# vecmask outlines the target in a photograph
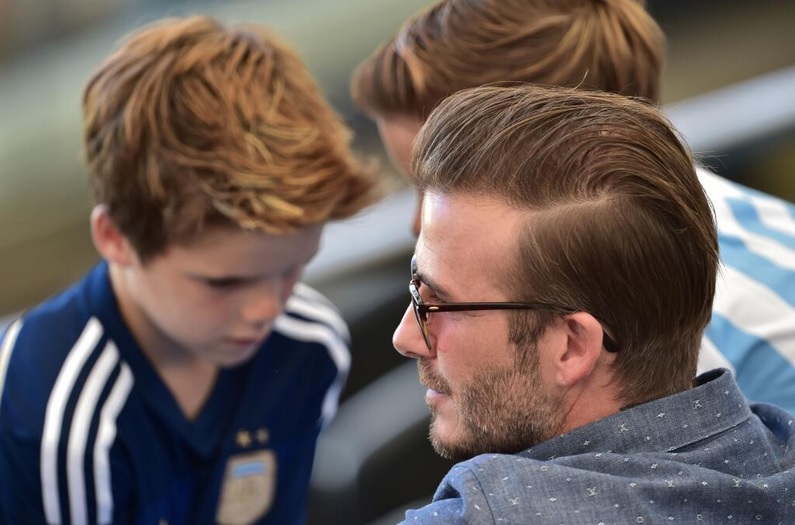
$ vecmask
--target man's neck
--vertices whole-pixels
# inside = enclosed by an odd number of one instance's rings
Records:
[[[602,364],[582,383],[577,385],[574,389],[566,393],[563,400],[565,406],[569,407],[568,413],[560,430],[561,434],[602,419],[617,413],[622,409],[622,404],[618,390],[610,380],[606,366]]]

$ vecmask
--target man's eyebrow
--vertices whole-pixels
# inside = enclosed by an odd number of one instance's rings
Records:
[[[427,287],[431,289],[435,294],[441,298],[448,300],[450,299],[451,295],[446,289],[437,282],[425,274],[421,270],[417,270],[416,275],[418,280]]]

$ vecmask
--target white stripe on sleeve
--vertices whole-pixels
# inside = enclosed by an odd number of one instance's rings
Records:
[[[41,447],[40,470],[44,511],[48,524],[53,525],[60,525],[62,520],[61,514],[58,481],[58,448],[62,429],[65,407],[78,376],[88,358],[97,345],[103,333],[103,329],[99,321],[92,317],[68,355],[57,378],[47,403]]]
[[[310,294],[304,295],[294,294],[289,298],[285,308],[286,311],[297,314],[312,320],[316,320],[324,323],[330,326],[344,337],[350,339],[348,327],[338,311],[324,299],[321,303]],[[302,294],[311,289],[305,286],[302,289]],[[319,293],[312,290],[315,294],[319,295]]]
[[[724,200],[714,199],[713,205],[717,219],[719,233],[736,237],[745,243],[748,251],[774,262],[780,267],[789,270],[795,270],[795,252],[783,244],[772,238],[759,235],[746,230],[733,214],[729,205]]]
[[[325,325],[297,319],[282,314],[275,320],[274,329],[291,338],[302,341],[320,343],[326,347],[332,360],[338,369],[337,377],[328,390],[324,399],[321,416],[324,426],[330,422],[336,413],[339,398],[350,368],[351,358],[348,347],[338,334]]]
[[[83,388],[77,403],[71,425],[68,442],[67,457],[67,479],[71,520],[72,525],[88,525],[88,516],[84,467],[88,437],[92,420],[96,410],[99,397],[119,359],[118,349],[110,341],[105,347],[89,375]]]
[[[121,410],[126,402],[134,383],[133,375],[127,363],[122,363],[120,373],[101,411],[97,436],[94,448],[94,474],[96,490],[97,512],[97,520],[100,525],[108,525],[112,523],[113,510],[114,504],[112,494],[112,481],[110,471],[110,450],[115,439],[117,431],[116,421]]]
[[[326,297],[324,295],[305,283],[298,281],[294,288],[294,294],[301,296],[307,299],[322,303],[333,309],[336,309],[335,305]]]
[[[11,355],[17,338],[22,326],[22,320],[20,319],[11,324],[8,329],[0,347],[0,402],[2,399],[7,371]]]
[[[776,230],[784,234],[795,237],[795,220],[790,213],[788,203],[777,199],[765,198],[753,196],[749,199],[757,211],[761,223],[771,230]]]
[[[795,351],[791,342],[795,336],[795,309],[785,301],[773,290],[749,277],[732,267],[725,264],[717,280],[713,306],[713,310],[727,318],[739,329],[767,341],[793,366],[795,366]],[[753,297],[755,301],[749,301],[747,297]]]

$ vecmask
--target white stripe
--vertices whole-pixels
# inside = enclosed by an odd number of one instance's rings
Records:
[[[699,180],[713,204],[718,200],[735,199],[745,200],[753,205],[757,212],[760,222],[770,229],[777,230],[784,234],[795,237],[795,220],[791,213],[793,205],[787,201],[771,196],[764,196],[747,191],[744,187],[708,171],[704,169],[697,169]],[[719,231],[724,229],[721,222],[727,213],[731,213],[723,207],[720,212],[716,212]],[[728,218],[734,220],[733,215]]]
[[[790,211],[791,205],[784,201],[778,199],[768,198],[764,198],[757,196],[752,196],[750,199],[757,211],[761,223],[771,230],[776,230],[784,234],[795,237],[795,220]]]
[[[328,326],[297,319],[282,315],[277,318],[274,324],[274,329],[291,338],[302,341],[314,342],[322,344],[326,347],[332,360],[337,367],[338,371],[337,377],[328,390],[324,399],[321,415],[323,426],[327,425],[333,418],[336,413],[339,398],[350,368],[351,358],[348,347],[338,334],[332,331]]]
[[[119,359],[118,350],[113,343],[109,342],[105,347],[88,377],[77,402],[70,430],[67,452],[67,478],[71,520],[72,525],[86,525],[88,521],[84,465],[89,432],[99,397]]]
[[[345,338],[350,338],[348,327],[338,311],[325,300],[320,304],[315,297],[310,296],[292,295],[288,300],[286,304],[285,310],[289,312],[298,314],[311,320],[322,322],[330,326]]]
[[[728,265],[722,260],[722,270],[718,277],[713,310],[724,316],[740,330],[765,340],[791,364],[795,367],[795,346],[791,344],[795,337],[795,309],[780,297],[777,290],[772,289],[748,276],[742,270]],[[735,217],[726,199],[742,199],[755,207],[761,223],[767,227],[787,235],[795,235],[795,220],[788,209],[788,204],[780,199],[758,196],[750,193],[741,186],[702,169],[698,169],[699,179],[713,203],[719,232],[723,235],[733,236],[744,242],[749,251],[769,260],[772,264],[789,271],[795,270],[795,251],[772,238],[749,232]],[[716,356],[705,355],[705,363]]]
[[[767,341],[793,366],[795,366],[795,345],[791,345],[795,337],[795,309],[780,297],[776,292],[732,267],[724,265],[716,283],[716,292],[712,310],[728,318],[738,329]]]
[[[115,439],[117,430],[116,423],[117,418],[127,399],[134,383],[134,379],[129,367],[126,363],[122,363],[120,373],[114,386],[101,411],[97,436],[94,448],[94,474],[96,489],[97,511],[97,520],[100,525],[108,525],[112,523],[113,510],[112,483],[110,468],[110,450]]]
[[[280,315],[276,320],[274,328],[291,338],[303,341],[316,342],[327,345],[331,357],[337,368],[347,373],[350,369],[351,359],[350,353],[347,346],[338,334],[325,325],[291,317],[284,315]]]
[[[22,326],[22,320],[20,319],[10,325],[0,347],[0,403],[2,400],[9,361],[17,338]]]
[[[733,236],[743,241],[749,251],[767,259],[777,266],[789,270],[795,270],[795,252],[783,244],[772,238],[759,235],[747,231],[735,218],[728,203],[722,199],[713,199],[713,206],[715,211],[718,230],[721,234]]]
[[[49,525],[60,525],[61,521],[58,480],[58,448],[62,427],[65,407],[77,377],[89,356],[96,346],[103,333],[102,327],[99,321],[92,317],[88,322],[81,335],[69,353],[62,367],[49,398],[46,409],[41,448],[40,466],[43,503],[46,518]]]
[[[731,370],[734,375],[735,372],[734,367],[724,355],[720,353],[712,341],[708,339],[706,335],[704,335],[698,359],[698,366],[697,375],[716,368],[725,368]]]
[[[747,194],[742,187],[701,167],[697,167],[696,172],[699,180],[708,196],[711,200],[731,198],[745,198]]]
[[[333,309],[337,309],[328,298],[310,286],[302,282],[297,282],[294,288],[294,293],[308,299],[323,303]]]

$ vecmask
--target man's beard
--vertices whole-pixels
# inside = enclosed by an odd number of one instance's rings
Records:
[[[452,391],[448,383],[432,371],[428,361],[418,360],[419,375],[422,383],[433,389],[448,395],[455,405],[461,422],[460,430],[454,441],[440,439],[434,429],[436,414],[432,413],[430,440],[436,452],[446,458],[459,461],[484,453],[516,453],[548,439],[558,434],[565,416],[558,400],[544,391],[540,381],[537,351],[530,347],[531,356],[523,360],[518,359],[507,367],[485,369],[476,374],[469,383]]]

